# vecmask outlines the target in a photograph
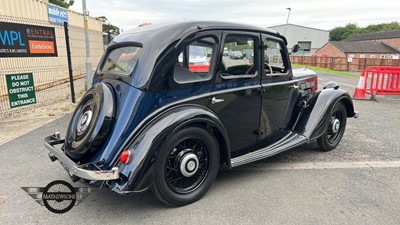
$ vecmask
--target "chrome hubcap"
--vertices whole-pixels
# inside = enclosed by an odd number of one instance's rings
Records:
[[[80,117],[77,124],[76,128],[78,136],[79,135],[80,135],[84,132],[85,132],[87,128],[88,128],[92,118],[93,114],[94,113],[90,110],[84,112]]]
[[[180,164],[180,171],[182,174],[182,175],[186,177],[190,177],[194,175],[197,171],[199,167],[199,160],[197,156],[193,153],[188,153],[183,156],[181,161]]]
[[[335,118],[332,124],[332,131],[333,133],[337,133],[340,129],[340,123],[339,119],[336,118],[336,120]]]

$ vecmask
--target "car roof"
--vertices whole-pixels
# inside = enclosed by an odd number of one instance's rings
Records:
[[[171,39],[175,39],[180,37],[184,37],[186,34],[202,30],[223,29],[227,30],[231,29],[236,30],[242,30],[262,32],[270,33],[275,34],[280,34],[273,30],[266,28],[251,25],[236,23],[228,22],[206,21],[191,21],[189,22],[182,22],[168,23],[153,25],[149,25],[135,28],[123,33],[116,38],[116,42],[125,41],[140,41],[136,39],[136,34],[149,32],[154,33],[161,35],[167,35],[159,37],[161,40],[166,38]],[[135,40],[130,40],[128,39],[135,37]]]
[[[130,42],[137,42],[142,44],[143,48],[139,61],[135,70],[142,75],[138,76],[134,75],[131,84],[136,87],[142,87],[146,85],[151,78],[150,76],[157,59],[166,48],[172,44],[176,44],[181,40],[190,35],[203,30],[238,30],[259,32],[271,34],[276,36],[280,36],[279,33],[270,29],[249,25],[227,22],[205,21],[192,21],[188,22],[178,22],[144,26],[135,28],[121,34],[114,38],[110,46],[117,43]],[[141,60],[142,57],[146,59]],[[282,39],[286,42],[285,38]]]

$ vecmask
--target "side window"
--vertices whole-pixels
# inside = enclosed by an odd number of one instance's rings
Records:
[[[229,79],[246,78],[253,77],[257,76],[258,71],[256,66],[254,66],[255,59],[254,61],[255,45],[256,41],[254,36],[242,34],[229,34],[225,37],[224,44],[224,52],[221,64],[219,69],[220,75],[223,79]]]
[[[192,83],[205,81],[210,80],[212,76],[211,71],[212,57],[216,52],[217,42],[215,38],[211,37],[204,37],[199,39],[195,40],[188,45],[183,47],[183,48],[179,54],[178,58],[174,67],[173,77],[175,81],[180,84]]]
[[[138,59],[140,55],[141,49],[140,47],[128,46],[127,47],[123,47],[115,49],[112,50],[107,56],[102,65],[100,70],[104,72],[116,72],[122,75],[128,76],[132,73],[137,63]]]
[[[269,76],[282,75],[286,75],[288,70],[288,65],[287,67],[288,62],[286,60],[283,43],[277,40],[263,37],[264,51],[264,59],[265,75]]]

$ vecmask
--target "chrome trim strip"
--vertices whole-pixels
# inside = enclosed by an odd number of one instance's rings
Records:
[[[268,87],[282,85],[287,85],[295,83],[302,80],[303,79],[299,79],[297,80],[292,80],[279,82],[267,83],[261,83],[261,86],[264,87]]]
[[[280,85],[290,84],[295,83],[302,80],[303,79],[297,79],[299,80],[294,80],[278,82],[268,83],[263,83],[255,85],[241,87],[228,89],[217,91],[211,92],[211,96],[215,95],[222,94],[230,92],[240,91],[243,90],[259,88],[264,87],[268,87]]]
[[[211,96],[216,95],[223,94],[231,92],[239,91],[243,90],[252,89],[261,88],[260,84],[255,85],[247,86],[236,88],[226,89],[217,91],[213,91],[211,92]]]

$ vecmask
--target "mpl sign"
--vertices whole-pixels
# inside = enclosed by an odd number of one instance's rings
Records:
[[[23,74],[16,74],[6,75],[7,88],[8,92],[9,100],[10,104],[10,108],[13,108],[27,105],[36,103],[36,98],[34,85],[33,74],[31,73],[25,73]]]
[[[51,27],[47,27],[30,25],[10,23],[0,22],[0,57],[29,57],[52,56],[57,56],[57,50],[55,33],[55,29]]]

